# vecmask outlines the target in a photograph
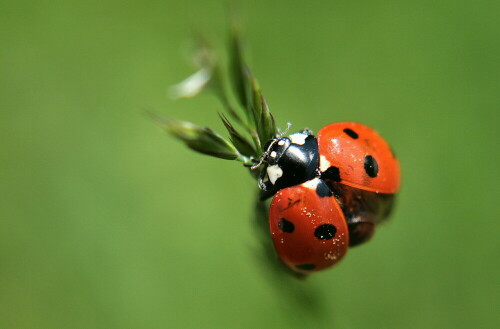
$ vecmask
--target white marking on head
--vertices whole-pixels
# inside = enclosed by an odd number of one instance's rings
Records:
[[[293,144],[303,145],[305,143],[305,139],[309,136],[307,134],[299,133],[295,133],[291,135],[290,134],[289,138]]]
[[[281,146],[285,145],[285,140],[281,139],[278,143],[279,146]]]
[[[320,181],[319,182],[319,178],[315,178],[313,179],[308,181],[302,184],[305,187],[312,190],[316,190],[317,187]]]
[[[324,155],[320,155],[319,167],[321,172],[325,172],[331,166],[329,161],[328,161]]]
[[[277,179],[281,177],[283,174],[283,170],[277,165],[267,166],[267,172],[270,182],[274,185]]]
[[[270,157],[275,158],[276,158],[277,154],[275,151],[273,151],[270,153]]]

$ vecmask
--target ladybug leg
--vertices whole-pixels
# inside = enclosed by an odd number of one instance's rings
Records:
[[[268,189],[269,183],[268,181],[266,185],[265,179],[266,175],[266,168],[264,167],[261,171],[259,175],[258,184],[259,188],[264,191],[265,191]]]
[[[269,198],[275,194],[276,194],[278,190],[275,185],[273,185],[270,181],[266,179],[267,171],[266,173],[265,167],[261,172],[259,176],[258,183],[259,188],[261,189],[260,196],[260,201],[263,201]]]

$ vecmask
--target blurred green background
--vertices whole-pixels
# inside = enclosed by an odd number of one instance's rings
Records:
[[[499,158],[498,146],[500,57],[498,1],[328,1],[309,3],[302,1],[241,1],[238,7],[246,33],[247,55],[280,127],[291,121],[297,129],[306,126],[316,130],[331,122],[349,120],[372,125],[391,142],[402,164],[403,185],[393,219],[381,228],[370,244],[351,250],[340,266],[300,281],[275,270],[266,261],[252,220],[255,183],[239,164],[197,155],[163,133],[141,113],[148,108],[224,131],[215,113],[222,108],[208,93],[192,100],[172,101],[166,97],[166,87],[194,72],[184,58],[194,31],[205,30],[221,49],[227,38],[227,13],[225,1],[1,1],[0,6],[0,187],[0,328],[483,328],[499,327]]]

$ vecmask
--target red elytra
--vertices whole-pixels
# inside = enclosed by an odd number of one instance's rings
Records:
[[[339,169],[340,179],[340,183],[365,190],[381,193],[385,193],[389,194],[396,193],[399,188],[400,180],[400,169],[399,164],[386,141],[374,130],[360,123],[348,122],[332,123],[324,127],[319,131],[317,136],[320,158],[320,169],[322,173],[332,166]]]
[[[349,236],[347,223],[339,204],[322,179],[316,178],[302,184],[280,190],[274,197],[270,207],[269,224],[274,246],[283,263],[295,271],[303,273],[308,273],[321,270],[329,267],[340,261],[346,253],[349,245]]]

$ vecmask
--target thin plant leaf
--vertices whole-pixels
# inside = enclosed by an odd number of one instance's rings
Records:
[[[261,109],[262,109],[261,113],[260,124],[262,128],[262,134],[260,139],[263,146],[267,140],[274,138],[277,134],[277,130],[275,121],[274,117],[270,111],[266,101],[263,95],[261,93]]]
[[[174,99],[185,98],[189,98],[197,95],[201,92],[205,90],[213,92],[222,104],[226,112],[239,124],[245,128],[246,123],[237,112],[235,108],[232,104],[226,88],[225,78],[223,72],[219,59],[206,37],[199,33],[196,39],[195,50],[192,57],[192,61],[199,69],[193,74],[179,83],[170,87],[168,91],[169,96]]]
[[[267,141],[275,136],[277,132],[273,116],[272,116],[261,92],[259,84],[246,63],[244,59],[241,39],[237,28],[234,25],[232,29],[231,52],[231,70],[233,81],[233,87],[239,101],[246,113],[249,124],[249,129],[247,129],[253,138],[255,146],[260,154],[262,151],[262,147]]]
[[[196,51],[194,55],[194,61],[201,68],[210,72],[211,74],[210,83],[206,85],[207,89],[214,93],[221,103],[228,114],[237,122],[244,127],[245,123],[236,111],[235,108],[231,103],[226,87],[226,83],[220,60],[211,44],[203,34],[199,34],[196,41]]]
[[[240,153],[245,155],[248,157],[257,157],[257,153],[255,149],[251,143],[242,135],[238,132],[223,113],[219,113],[219,117],[220,117],[230,136],[231,141],[236,148],[237,148]]]
[[[200,93],[208,84],[212,76],[211,69],[204,67],[199,70],[184,80],[177,84],[172,86],[168,89],[168,93],[170,97],[174,99],[183,98],[188,98],[193,97]]]
[[[189,122],[175,120],[155,115],[154,117],[156,121],[166,132],[182,141],[191,149],[203,154],[229,160],[240,160],[241,156],[233,144],[208,127],[201,127]]]
[[[235,108],[231,103],[229,96],[226,89],[223,73],[221,68],[217,65],[214,69],[213,81],[212,88],[215,94],[218,98],[224,107],[227,113],[239,124],[244,127],[246,127],[246,123],[242,119],[238,113],[236,112]]]
[[[256,79],[255,80],[252,75],[251,80],[251,84],[252,100],[253,98],[252,105],[252,113],[259,139],[260,145],[264,145],[268,139],[266,138],[264,128],[263,130],[264,125],[262,121],[264,119],[262,118],[263,106],[262,99],[263,97],[260,90],[260,87]]]
[[[242,53],[241,45],[241,41],[239,37],[239,33],[233,25],[232,30],[230,49],[231,59],[230,68],[231,76],[233,84],[233,88],[238,100],[243,108],[248,109],[248,96],[247,90],[249,90],[249,86],[247,84],[248,81],[246,77],[245,66]]]
[[[252,83],[256,83],[252,76],[250,71],[243,58],[243,53],[240,38],[238,32],[233,28],[232,32],[231,47],[231,55],[230,70],[232,81],[233,89],[239,102],[245,113],[247,122],[246,129],[252,138],[255,148],[259,154],[262,153],[262,144],[259,138],[259,134],[256,123],[253,109],[254,105]]]
[[[218,135],[225,143],[211,135],[209,128],[202,128],[186,122],[168,119],[164,124],[172,135],[182,140],[191,148],[199,152],[225,158],[235,159],[234,148],[239,153],[238,160],[248,163],[248,157],[257,157],[263,152],[262,147],[268,140],[276,136],[277,132],[274,119],[264,98],[257,80],[252,73],[245,61],[239,29],[233,24],[231,31],[231,65],[230,70],[233,88],[235,95],[245,114],[243,119],[232,104],[232,100],[226,88],[225,79],[220,63],[214,51],[205,38],[198,38],[198,44],[195,56],[195,62],[199,67],[198,71],[180,83],[170,88],[170,95],[176,98],[193,97],[205,89],[214,92],[224,106],[225,111],[239,126],[243,128],[250,137],[251,141],[238,132],[225,116],[220,116],[230,135],[231,143]],[[229,152],[228,144],[234,149]],[[216,139],[219,143],[213,143]]]
[[[278,134],[274,118],[262,93],[259,85],[256,79],[252,77],[252,82],[251,80],[253,103],[252,109],[252,113],[255,123],[256,129],[260,145],[264,145],[269,140],[273,138]]]

